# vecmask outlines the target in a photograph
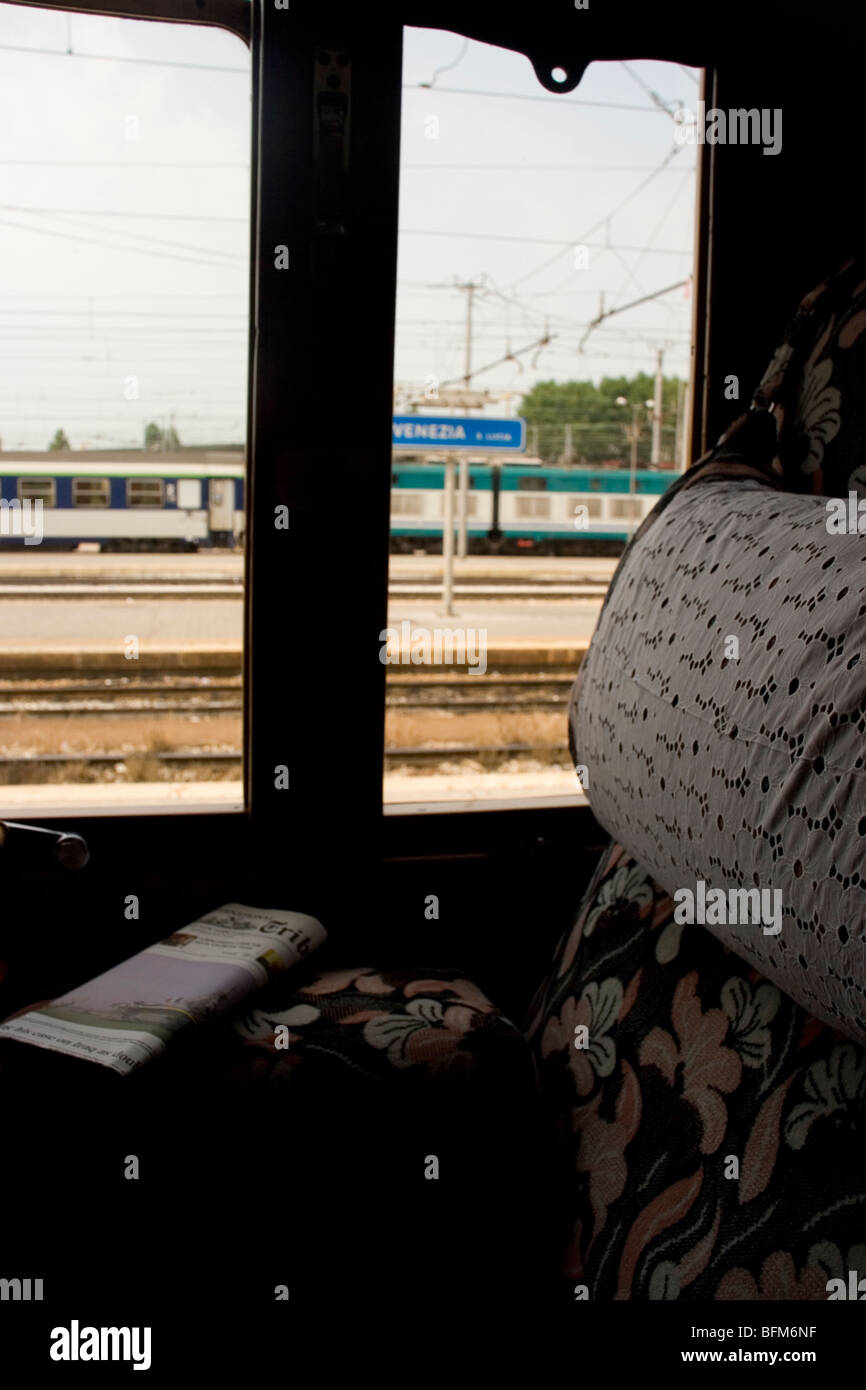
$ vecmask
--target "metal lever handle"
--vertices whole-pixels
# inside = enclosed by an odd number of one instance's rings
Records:
[[[14,822],[0,821],[0,850],[10,848],[10,839],[14,842],[20,833],[47,835],[53,842],[51,849],[52,858],[62,868],[69,870],[77,870],[85,866],[89,861],[90,853],[84,838],[76,833],[53,830],[49,828]]]

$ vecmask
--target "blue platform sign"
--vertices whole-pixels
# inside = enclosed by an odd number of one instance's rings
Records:
[[[430,449],[519,452],[525,450],[526,422],[521,418],[497,419],[478,417],[444,417],[413,415],[393,416],[392,425],[392,447],[418,451]]]

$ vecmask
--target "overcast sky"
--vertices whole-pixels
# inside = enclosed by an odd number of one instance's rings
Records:
[[[4,448],[44,448],[60,426],[75,447],[136,446],[146,420],[173,421],[184,444],[240,441],[245,431],[250,85],[248,52],[239,40],[219,30],[77,16],[0,4],[0,435]],[[396,379],[415,383],[463,375],[466,294],[449,287],[457,279],[484,282],[475,304],[472,363],[478,368],[539,339],[547,323],[556,340],[543,350],[479,375],[475,385],[520,392],[542,377],[563,380],[654,370],[655,349],[664,346],[666,375],[687,374],[691,305],[682,289],[610,319],[577,348],[601,301],[610,309],[688,278],[692,256],[695,148],[675,146],[673,120],[662,107],[695,106],[698,74],[678,66],[652,62],[592,65],[577,91],[561,98],[542,90],[527,59],[443,32],[408,30],[405,47]]]

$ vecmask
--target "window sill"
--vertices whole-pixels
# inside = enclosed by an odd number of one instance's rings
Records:
[[[0,786],[0,811],[5,819],[47,819],[53,817],[98,817],[153,816],[177,813],[197,814],[236,813],[244,811],[243,785],[239,782],[181,783],[52,784]]]
[[[520,795],[498,798],[479,797],[475,799],[453,800],[435,800],[412,802],[388,803],[383,806],[384,816],[391,818],[425,815],[456,814],[471,812],[546,810],[561,808],[589,807],[589,801],[584,792],[578,791],[567,794]]]

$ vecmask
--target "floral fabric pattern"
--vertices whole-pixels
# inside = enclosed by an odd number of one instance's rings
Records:
[[[866,1049],[816,1020],[699,925],[674,925],[672,900],[619,845],[613,844],[603,855],[572,928],[561,940],[550,972],[535,998],[528,1029],[546,1102],[556,1118],[559,1140],[570,1152],[570,1177],[561,1271],[571,1284],[586,1284],[591,1300],[827,1299],[827,1280],[866,1266],[866,1167],[863,1162],[866,1101]]]
[[[531,1058],[518,1027],[504,1017],[474,983],[445,968],[380,971],[361,967],[291,975],[278,983],[272,995],[237,1014],[221,1028],[232,1081],[257,1085],[285,1085],[302,1076],[312,1084],[322,1084],[328,1075],[355,1081],[399,1083],[402,1078],[437,1081],[446,1078],[498,1079],[526,1087],[535,1085]]]
[[[763,464],[767,438],[771,439],[772,467],[789,491],[845,498],[850,491],[866,498],[866,466],[863,461],[863,442],[866,437],[866,402],[862,388],[866,369],[866,261],[857,257],[849,260],[803,298],[753,395],[750,411],[731,425],[710,457],[739,457]],[[769,434],[760,427],[764,419],[770,424]]]

